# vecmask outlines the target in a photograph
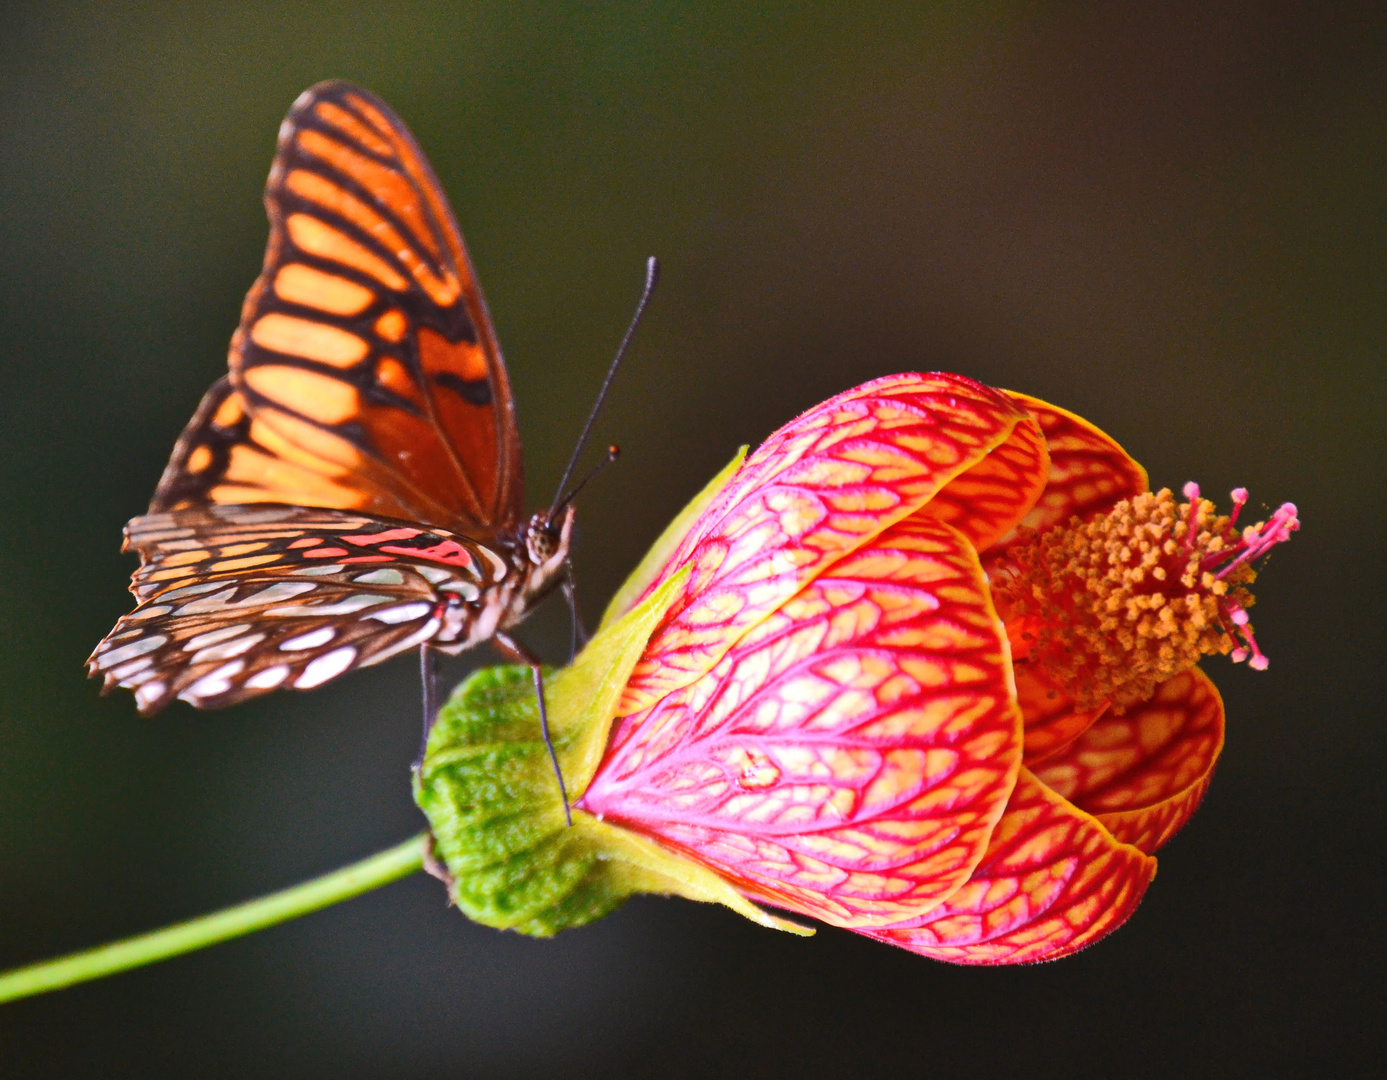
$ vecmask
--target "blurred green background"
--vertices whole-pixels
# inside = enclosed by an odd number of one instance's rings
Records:
[[[412,126],[454,202],[507,350],[535,504],[546,500],[638,293],[643,256],[661,256],[665,280],[597,434],[626,454],[582,499],[576,565],[592,617],[665,521],[731,454],[821,398],[885,372],[940,368],[1041,396],[1087,416],[1127,445],[1160,485],[1249,486],[1255,506],[1296,500],[1306,527],[1268,566],[1255,619],[1270,671],[1208,663],[1229,704],[1228,747],[1204,809],[1164,852],[1149,897],[1127,928],[1081,956],[1032,969],[953,969],[831,929],[803,942],[684,901],[639,900],[603,922],[543,943],[470,927],[423,875],[300,922],[151,969],[0,1009],[0,1070],[5,1076],[304,1077],[1238,1075],[1355,1073],[1382,1035],[1384,461],[1387,23],[1381,3],[921,3],[892,5],[383,3],[15,4],[0,9],[0,686],[0,967],[157,926],[303,879],[391,844],[420,828],[406,773],[418,740],[418,676],[405,659],[305,695],[284,693],[219,714],[175,707],[144,722],[125,692],[101,700],[81,661],[129,603],[119,529],[144,507],[177,433],[215,377],[266,240],[260,193],[283,111],[313,81],[348,77],[382,94]],[[561,659],[564,617],[556,604],[526,635]]]

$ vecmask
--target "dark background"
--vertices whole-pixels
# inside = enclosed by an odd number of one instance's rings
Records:
[[[138,718],[128,693],[101,700],[81,661],[129,602],[119,528],[144,506],[177,433],[214,377],[266,239],[260,192],[280,118],[299,91],[325,77],[352,78],[382,94],[413,126],[456,206],[507,348],[535,504],[546,500],[637,295],[643,256],[662,256],[665,281],[599,430],[627,454],[582,500],[577,568],[593,616],[671,514],[734,452],[821,398],[885,372],[941,368],[1039,395],[1087,416],[1127,445],[1159,485],[1249,486],[1256,506],[1296,500],[1306,526],[1264,573],[1256,622],[1271,670],[1208,663],[1229,704],[1229,743],[1204,809],[1160,857],[1160,876],[1129,926],[1081,956],[1029,969],[960,970],[832,930],[798,941],[689,902],[641,899],[599,924],[543,943],[469,926],[423,875],[302,921],[133,974],[0,1008],[0,1070],[6,1077],[1109,1076],[1361,1075],[1383,1045],[1383,598],[1387,25],[1381,3],[748,5],[744,4],[213,4],[6,4],[0,28],[0,967],[87,946],[282,887],[395,843],[421,827],[406,781],[417,739],[418,685],[410,660],[219,713]],[[562,613],[544,612],[528,638],[559,659]]]

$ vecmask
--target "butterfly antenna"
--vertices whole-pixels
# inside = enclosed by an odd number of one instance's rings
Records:
[[[621,453],[619,445],[611,444],[608,448],[607,456],[595,466],[560,500],[554,506],[549,513],[548,520],[552,523],[560,516],[565,509],[589,483],[593,479],[609,465],[618,459]]]
[[[654,256],[647,258],[644,290],[631,321],[608,370],[582,432],[572,453],[557,489],[554,503],[549,515],[551,520],[558,511],[572,496],[564,499],[564,493],[602,407],[606,396],[656,286],[659,275],[659,262]]]

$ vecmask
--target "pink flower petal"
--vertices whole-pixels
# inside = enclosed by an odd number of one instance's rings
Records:
[[[1149,490],[1146,471],[1111,437],[1081,417],[1027,395],[1008,391],[1008,396],[1038,420],[1049,454],[1049,473],[1044,488],[1020,523],[1039,532],[1077,516],[1082,519],[1111,510],[1116,503]],[[984,564],[1015,538],[1015,529],[982,551]]]
[[[1054,793],[1023,767],[1007,810],[994,832],[986,854],[969,881],[917,926],[858,930],[868,936],[937,959],[969,965],[1019,964],[1055,959],[1080,950],[1119,927],[1134,912],[1155,872],[1156,861],[1132,846],[1119,842],[1097,821]]]
[[[1212,776],[1224,739],[1224,709],[1216,687],[1197,666],[1175,676],[1157,688],[1151,700],[1130,708],[1124,715],[1105,714],[1066,749],[1035,768],[1036,776],[1058,793],[1098,818],[1116,837],[1149,853],[1156,851],[1182,827],[1200,803]]]
[[[1050,473],[1050,463],[1045,439],[1034,424],[1018,424],[1007,438],[982,460],[946,484],[937,495],[922,507],[919,513],[951,525],[960,530],[980,552],[1004,535],[1013,532],[1041,496]]]
[[[746,462],[673,552],[664,573],[651,588],[687,564],[692,570],[684,597],[674,603],[629,682],[619,714],[638,712],[705,673],[750,629],[835,562],[927,503],[948,483],[983,460],[1021,425],[1032,426],[1031,416],[1001,394],[959,375],[909,375],[880,378],[840,395],[807,412],[772,435]]]
[[[1031,664],[1019,663],[1013,666],[1018,699],[1024,718],[1025,747],[1023,763],[1031,768],[1062,751],[1086,731],[1105,710],[1106,705],[1087,710],[1077,709],[1072,698]]]
[[[918,516],[899,523],[835,564],[755,626],[706,675],[619,722],[602,763],[578,806],[604,819],[647,834],[710,865],[753,897],[842,926],[878,925],[920,916],[957,889],[971,874],[1012,789],[1021,756],[1021,715],[1010,693],[1002,626],[992,610],[976,552],[957,530]]]

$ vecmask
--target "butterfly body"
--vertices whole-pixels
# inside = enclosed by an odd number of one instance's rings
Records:
[[[572,507],[524,519],[520,448],[506,372],[475,274],[441,188],[405,125],[378,98],[348,83],[316,85],[297,100],[283,124],[264,196],[271,231],[262,272],[248,294],[229,352],[229,374],[212,386],[181,436],[146,513],[126,526],[126,545],[142,558],[131,585],[139,606],[120,620],[88,661],[91,674],[133,690],[142,713],[153,713],[177,696],[199,707],[219,707],[282,687],[306,689],[423,644],[452,654],[505,633],[564,577],[572,526]]]

